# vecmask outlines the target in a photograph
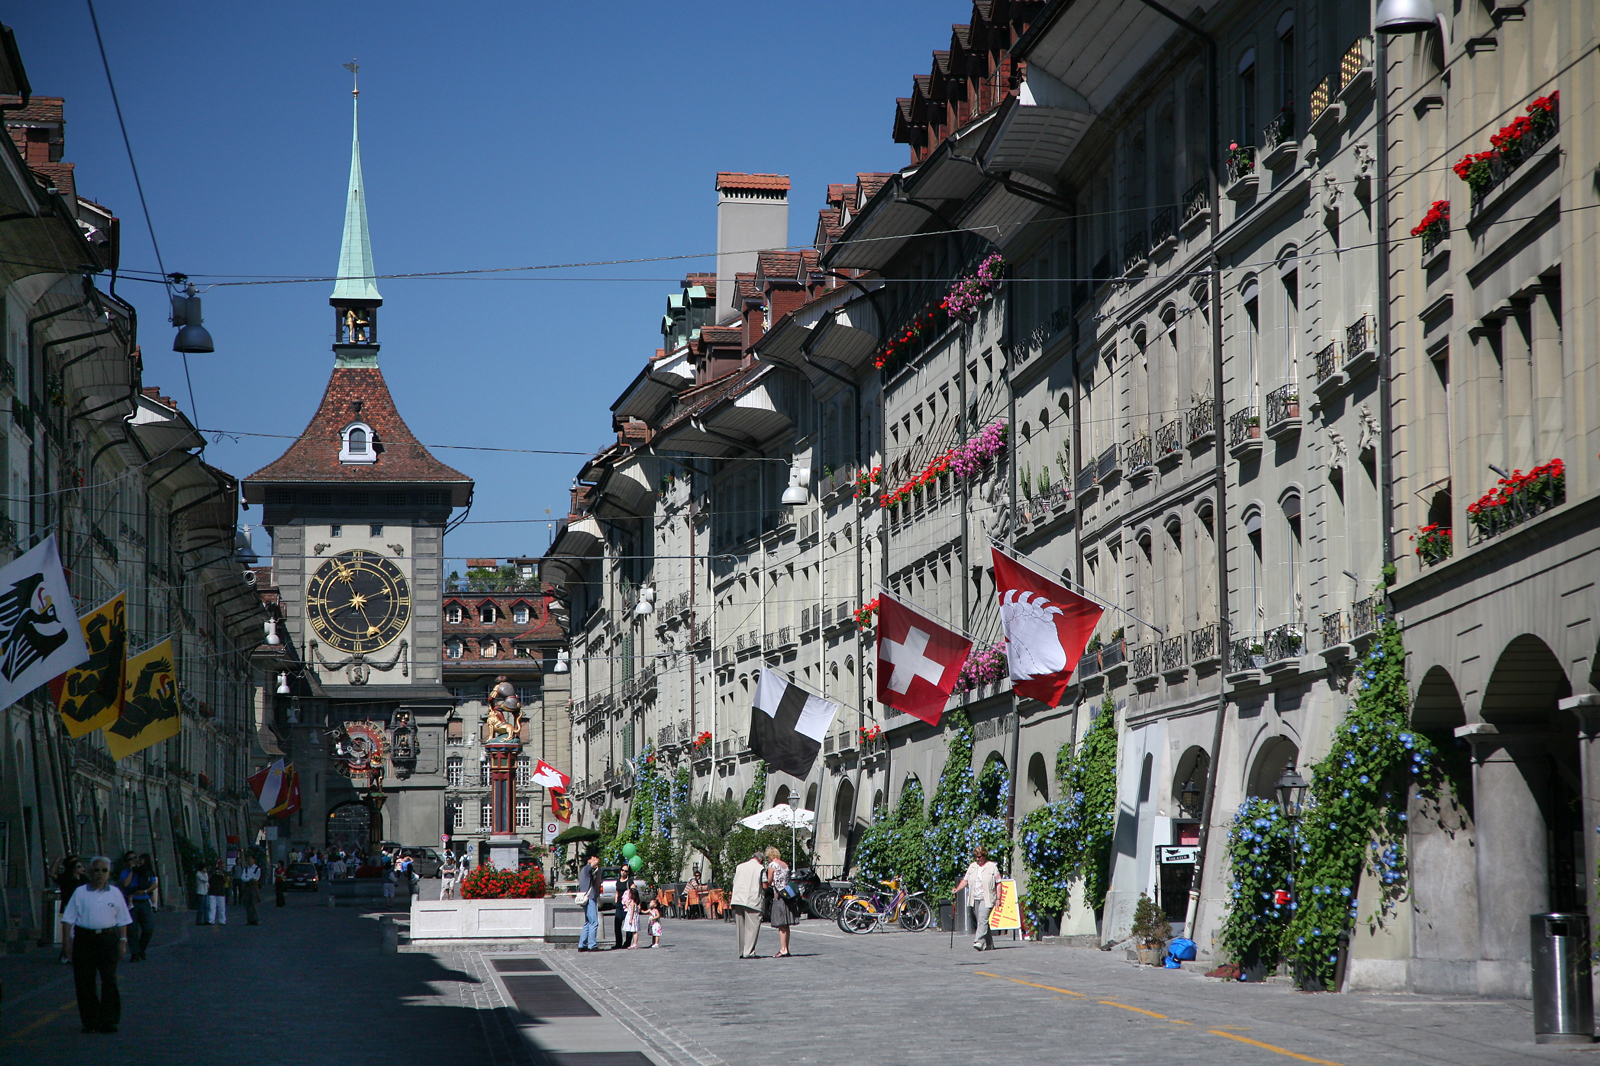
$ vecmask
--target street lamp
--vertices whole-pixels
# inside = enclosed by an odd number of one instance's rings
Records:
[[[1179,804],[1185,811],[1192,812],[1197,810],[1203,797],[1192,776],[1183,786],[1179,794]]]
[[[190,281],[182,293],[171,295],[171,324],[180,328],[174,340],[173,351],[185,354],[211,353],[215,350],[211,336],[202,323],[201,300]]]
[[[1437,14],[1430,0],[1380,0],[1375,23],[1378,32],[1392,34],[1425,32],[1437,23]]]
[[[791,465],[789,484],[782,493],[781,502],[785,505],[804,505],[808,500],[807,484],[810,478],[810,467],[797,460]]]
[[[1281,774],[1275,786],[1280,808],[1286,816],[1294,816],[1299,811],[1309,784],[1298,772],[1294,764],[1290,763]]]

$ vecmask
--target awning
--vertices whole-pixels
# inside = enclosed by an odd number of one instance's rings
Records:
[[[566,522],[542,560],[540,576],[560,586],[579,580],[584,564],[598,555],[604,542],[604,536],[597,520],[592,516],[585,515]]]
[[[149,454],[155,455],[168,454],[176,450],[186,450],[203,446],[205,441],[179,412],[141,394],[133,419],[128,422],[136,436]]]
[[[1094,112],[1101,112],[1119,98],[1144,67],[1177,31],[1177,24],[1146,5],[1119,0],[1069,0],[1052,8],[1043,19],[1036,22],[1011,51],[1015,58],[1027,61],[1030,80],[1038,69],[1083,97]]]
[[[694,369],[688,358],[688,351],[685,346],[659,359],[653,360],[634,380],[610,408],[615,416],[621,419],[633,419],[653,424],[663,407],[677,392],[694,384]]]
[[[818,373],[804,364],[803,352],[809,350],[813,356],[855,366],[874,350],[880,342],[882,331],[871,297],[861,294],[861,287],[874,292],[884,286],[880,279],[862,280],[861,285],[840,286],[781,318],[754,348],[763,361],[782,363],[800,370],[815,380]]]
[[[629,516],[649,514],[656,495],[643,459],[631,456],[611,467],[597,486],[598,499],[597,508]]]
[[[987,149],[985,161],[989,171],[1025,172],[1048,182],[1054,182],[1094,120],[1095,114],[1081,97],[1040,70],[1031,70],[1028,81],[1024,82],[1021,99],[1009,102],[1003,109],[999,125]],[[1043,100],[1058,101],[1061,106],[1045,106]]]
[[[1016,192],[1016,186],[1035,189],[1043,196],[1059,195],[1052,186],[1027,174],[1014,173],[1009,175],[1010,187],[998,181],[993,183],[969,204],[961,217],[961,223],[965,228],[981,233],[1004,251],[1009,242],[1023,232],[1023,224],[1032,220],[1047,208],[1045,204]]]

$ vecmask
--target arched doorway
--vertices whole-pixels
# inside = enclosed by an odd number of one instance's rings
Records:
[[[1476,866],[1476,829],[1473,814],[1473,780],[1470,745],[1455,733],[1466,724],[1466,713],[1454,680],[1442,665],[1428,669],[1417,689],[1412,708],[1412,726],[1436,746],[1446,784],[1431,796],[1418,786],[1411,786],[1408,807],[1410,884],[1418,990],[1455,989],[1462,965],[1475,966],[1479,953],[1479,927]]]
[[[1265,741],[1258,750],[1248,779],[1246,792],[1249,797],[1276,800],[1276,785],[1284,770],[1298,764],[1298,746],[1287,737],[1275,736]]]
[[[1170,784],[1170,804],[1168,809],[1172,814],[1171,844],[1181,846],[1198,846],[1201,806],[1210,761],[1208,753],[1200,746],[1190,746],[1178,760]],[[1159,861],[1163,855],[1158,847],[1158,883],[1161,905],[1169,921],[1183,922],[1187,917],[1189,893],[1193,883],[1193,861]]]
[[[1027,778],[1031,792],[1038,797],[1041,804],[1050,803],[1049,788],[1049,778],[1044,756],[1042,752],[1034,752],[1029,760]]]
[[[367,853],[368,837],[370,823],[369,810],[366,804],[360,801],[348,801],[334,807],[327,815],[325,840],[328,848],[363,855]]]

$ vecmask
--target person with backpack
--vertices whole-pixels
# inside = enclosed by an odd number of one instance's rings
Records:
[[[222,860],[218,859],[208,878],[208,895],[209,901],[208,924],[225,925],[227,920],[228,891],[232,882]]]

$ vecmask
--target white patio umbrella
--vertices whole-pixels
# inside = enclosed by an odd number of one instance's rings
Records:
[[[791,829],[791,859],[797,858],[797,849],[795,841],[796,831],[802,829],[813,832],[816,818],[814,811],[787,804],[780,804],[742,819],[739,824],[757,830],[772,827],[785,827]]]

